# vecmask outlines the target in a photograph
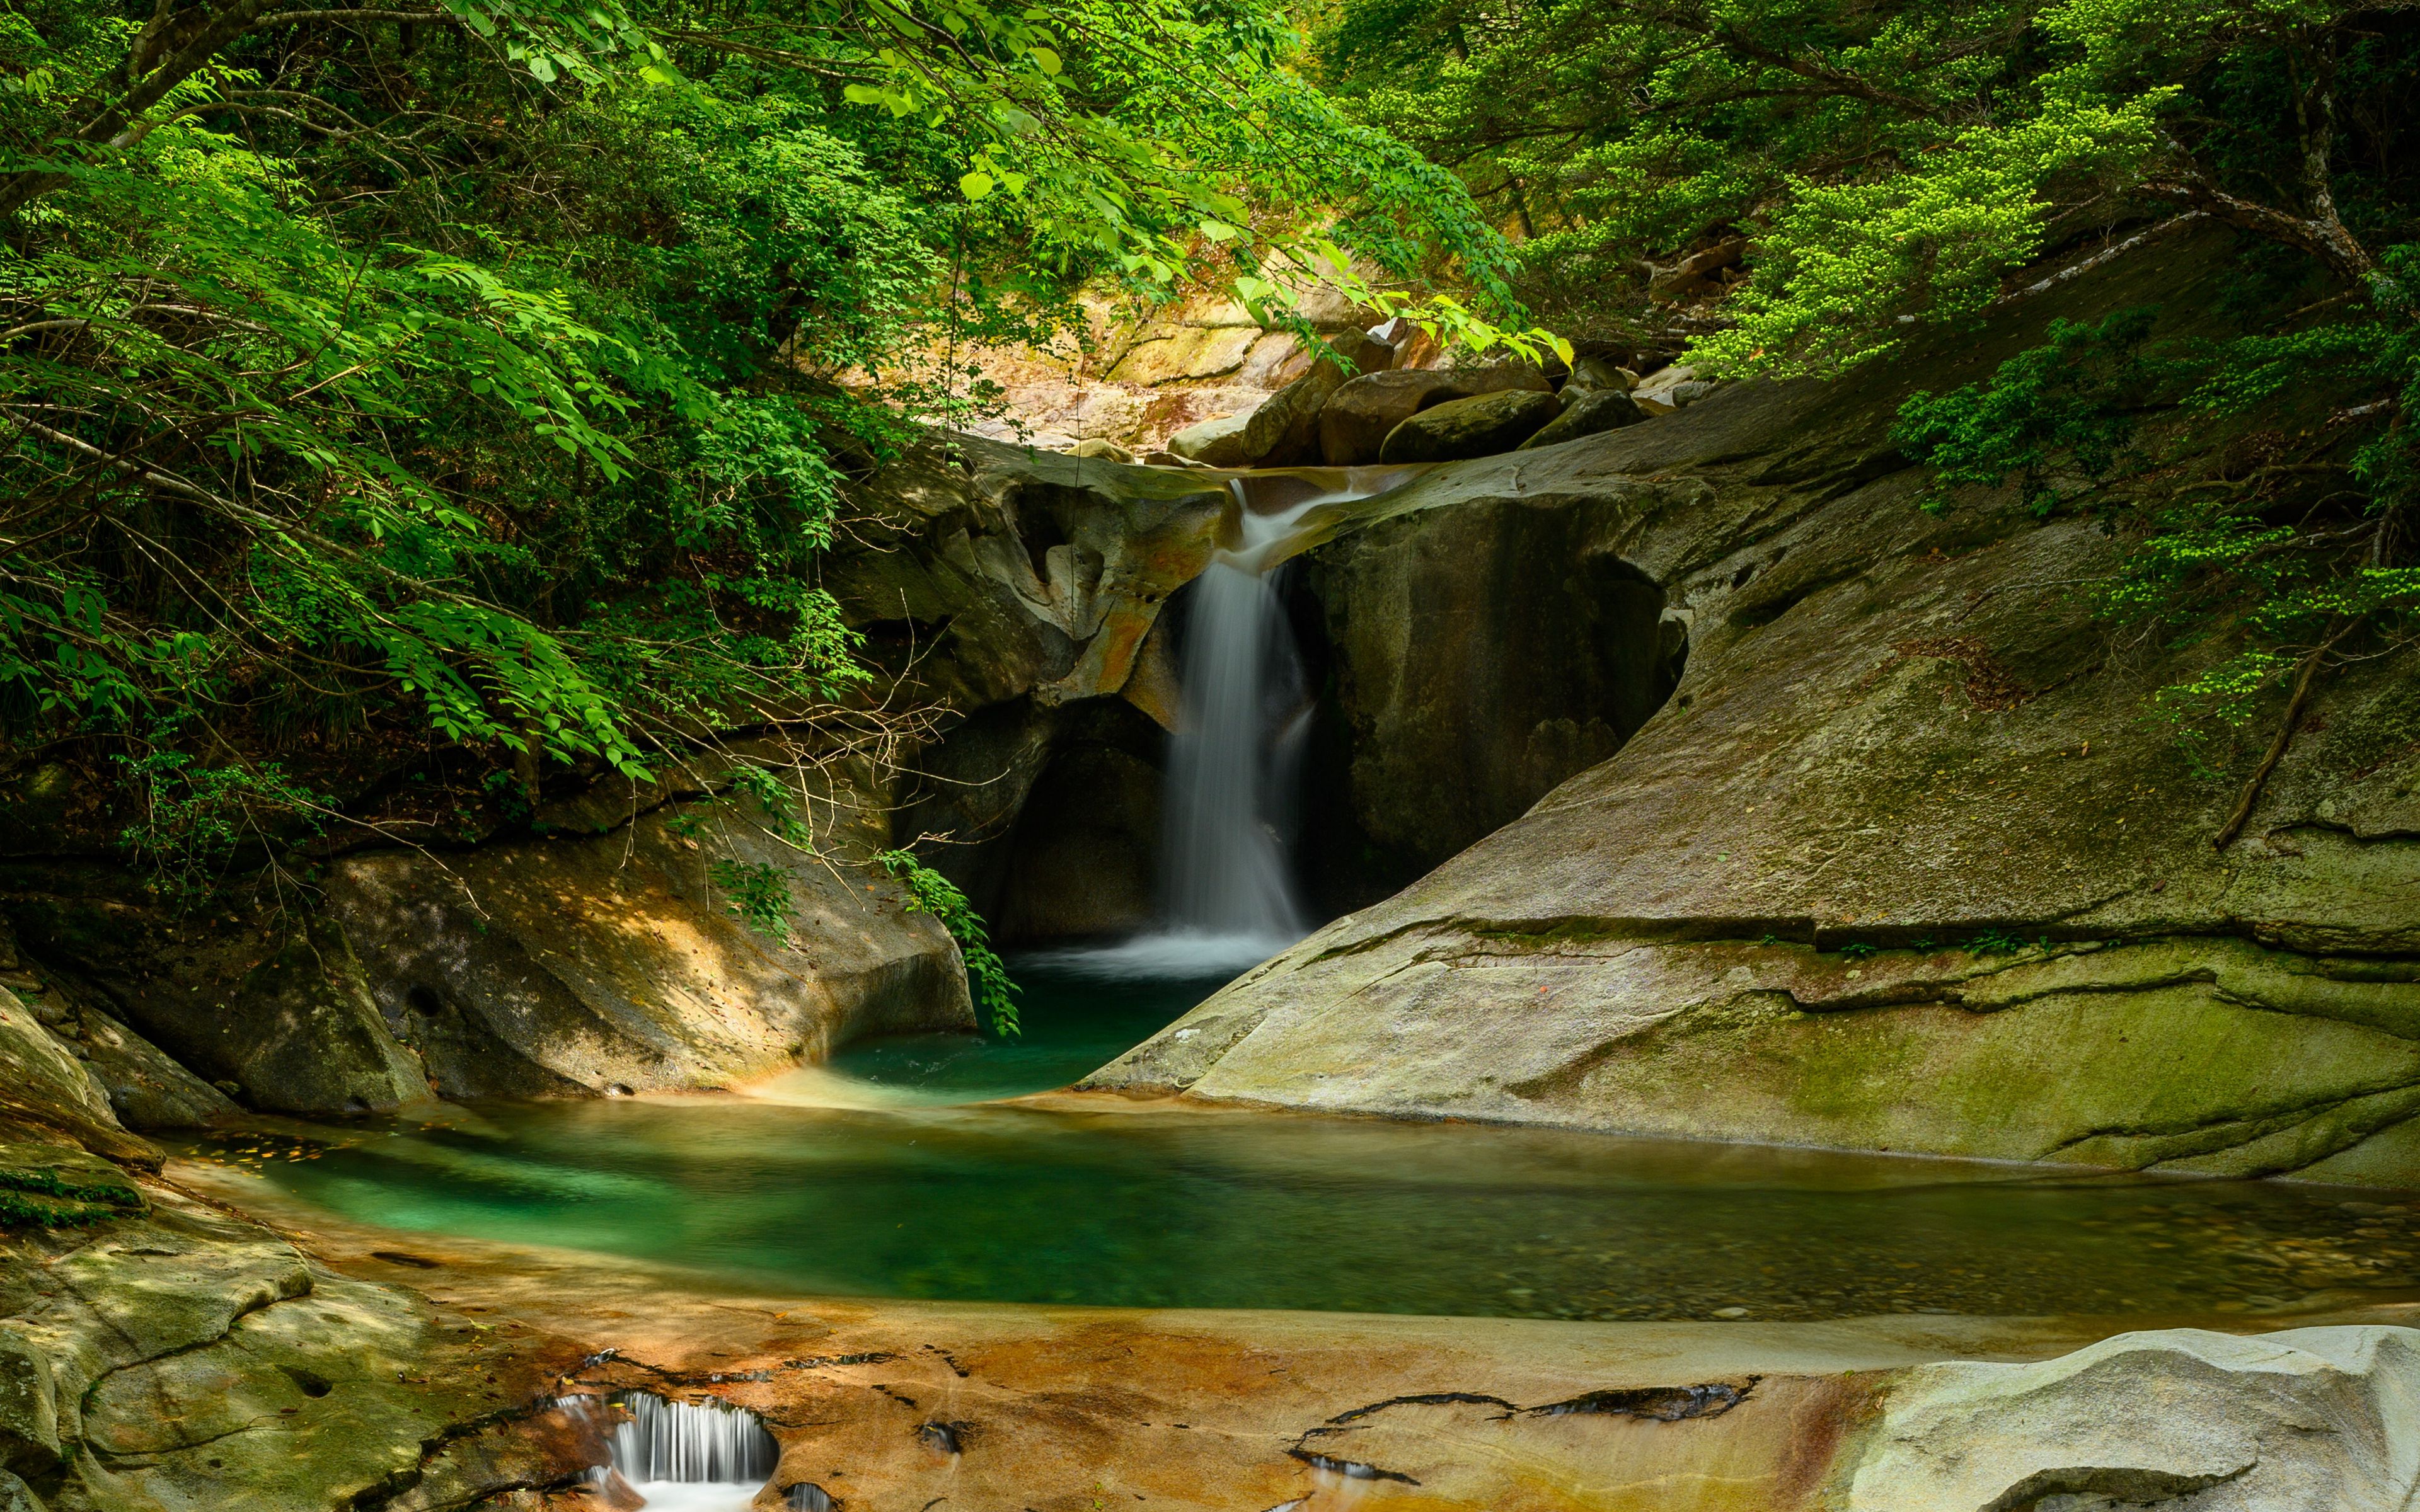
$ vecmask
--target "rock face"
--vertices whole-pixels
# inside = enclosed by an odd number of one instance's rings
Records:
[[[1870,1446],[1845,1478],[1849,1512],[1895,1512],[1916,1507],[1979,1512],[2152,1505],[2205,1512],[2265,1512],[2288,1508],[2385,1508],[2408,1505],[2420,1490],[2420,1332],[2375,1326],[2304,1329],[2249,1337],[2186,1330],[2119,1335],[2055,1360],[2027,1365],[1962,1362],[1916,1366],[1892,1383]]]
[[[1526,364],[1508,363],[1486,367],[1450,369],[1407,369],[1366,375],[1342,385],[1324,406],[1319,422],[1322,457],[1328,466],[1357,466],[1378,462],[1387,437],[1412,415],[1433,405],[1508,390],[1527,390],[1547,394],[1551,387],[1541,373]]]
[[[18,895],[8,906],[24,952],[71,981],[85,1001],[137,1034],[137,1046],[95,1047],[96,1063],[115,1070],[130,1112],[150,1111],[158,1127],[191,1126],[224,1111],[194,1087],[196,1079],[236,1085],[258,1109],[302,1115],[385,1111],[430,1097],[420,1064],[395,1038],[376,1009],[359,962],[342,933],[303,916],[248,919],[180,918],[126,888],[122,873],[62,875],[42,891]],[[191,1076],[179,1077],[160,1063],[170,1057]]]
[[[0,987],[0,1135],[26,1145],[64,1144],[124,1161],[157,1165],[161,1152],[147,1142],[128,1133],[117,1120],[96,1079],[87,1074],[62,1040],[50,1032],[11,991]],[[12,1183],[19,1190],[30,1190],[27,1180]]]
[[[1859,387],[1733,385],[1668,419],[1539,451],[1446,467],[1382,499],[1329,511],[1313,566],[1338,553],[1365,579],[1415,579],[1433,563],[1482,555],[1470,533],[1557,518],[1563,555],[1528,553],[1503,596],[1591,557],[1634,568],[1688,630],[1687,668],[1675,694],[1619,751],[1399,894],[1326,928],[1094,1076],[1092,1085],[1334,1110],[1528,1121],[1677,1135],[2401,1184],[2420,1175],[2420,650],[2388,648],[2331,676],[2236,844],[2211,844],[2269,735],[2257,723],[2206,779],[2142,718],[2144,696],[2221,653],[2216,645],[2130,661],[2071,584],[2105,574],[2114,545],[2087,518],[2036,519],[2010,501],[1932,516],[1917,506],[1927,482],[1886,440],[1900,393],[1947,387],[2031,342],[2031,331],[2003,330],[1970,349],[1909,363]],[[2116,267],[2030,318],[2155,301],[2197,311],[2228,264],[2207,244],[2149,271]],[[1382,648],[1426,618],[1422,601],[1398,599],[1337,637]],[[1492,642],[1465,653],[1479,667],[1514,659]]]
[[[862,532],[866,548],[837,557],[826,579],[852,621],[870,634],[869,653],[904,679],[913,698],[948,708],[944,732],[918,759],[923,778],[898,827],[903,840],[932,836],[925,851],[1002,930],[1000,939],[1068,937],[1130,927],[1150,909],[1158,819],[1142,771],[1159,767],[1165,729],[1146,708],[1168,709],[1166,649],[1155,629],[1169,597],[1198,575],[1235,527],[1236,504],[1222,477],[1094,464],[961,438],[952,461],[938,449],[907,459],[876,483],[889,513]],[[1084,865],[1062,825],[1079,819],[1102,855],[1097,872]],[[1094,809],[1083,791],[1096,777],[1109,782],[1108,801]],[[1020,819],[1037,792],[1050,818]]]
[[[1680,676],[1687,641],[1681,620],[1665,614],[1665,592],[1608,544],[1609,518],[1603,511],[1497,498],[1373,522],[1309,556],[1304,588],[1321,609],[1332,702],[1344,748],[1342,792],[1311,806],[1330,830],[1313,842],[1327,852],[1373,848],[1388,859],[1375,871],[1400,885],[1513,821],[1562,781],[1609,757],[1663,705]],[[1349,834],[1332,831],[1349,814]]]
[[[348,858],[328,878],[329,910],[354,943],[378,1011],[397,1040],[416,1052],[428,1084],[447,1098],[588,1094],[724,1086],[816,1058],[859,1034],[973,1027],[972,1010],[957,949],[936,918],[908,911],[902,888],[862,863],[889,839],[884,816],[861,794],[814,771],[788,774],[795,808],[814,814],[822,856],[805,856],[774,837],[750,799],[737,816],[704,822],[675,803],[602,835],[493,844],[450,861],[397,851]],[[733,917],[710,870],[717,861],[773,868],[787,894],[789,941],[769,938]]]
[[[1522,390],[1512,390],[1439,403],[1413,414],[1388,435],[1380,449],[1380,460],[1389,464],[1451,461],[1513,450],[1559,413],[1560,403],[1554,394]]]

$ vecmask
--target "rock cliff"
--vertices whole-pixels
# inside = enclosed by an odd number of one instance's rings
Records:
[[[1381,499],[1330,510],[1312,551],[1350,699],[1377,738],[1356,763],[1352,803],[1426,855],[1500,826],[1390,899],[1336,921],[1093,1077],[1088,1086],[1341,1111],[1528,1121],[1685,1136],[2405,1184],[2420,1175],[2420,648],[2381,644],[2326,682],[2240,841],[2211,844],[2277,717],[2273,705],[2215,779],[2197,773],[2145,712],[2148,692],[2190,673],[2216,646],[2126,644],[2086,602],[2118,547],[2088,515],[2039,518],[2010,499],[1928,513],[1925,476],[1892,449],[1887,425],[1904,393],[1963,382],[2026,343],[2041,319],[2153,301],[2195,313],[2228,268],[2215,239],[2147,270],[2116,268],[1973,338],[1842,384],[1734,385],[1652,423],[1441,469]],[[1481,713],[1538,666],[1532,597],[1594,604],[1626,649],[1596,653],[1585,616],[1558,628],[1568,656],[1597,659],[1640,711],[1687,640],[1678,687],[1614,754],[1539,797],[1504,779],[1532,748],[1584,752],[1628,732],[1555,727],[1538,700],[1505,718]],[[1469,800],[1495,783],[1494,803],[1536,803],[1517,819]]]

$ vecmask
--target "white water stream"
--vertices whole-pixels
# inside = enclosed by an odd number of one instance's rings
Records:
[[[1401,470],[1355,470],[1342,488],[1311,490],[1293,501],[1256,509],[1251,481],[1230,480],[1241,514],[1236,545],[1220,550],[1190,590],[1179,675],[1182,697],[1166,780],[1159,929],[1115,946],[1050,953],[1052,964],[1081,974],[1108,978],[1176,978],[1233,975],[1275,954],[1308,933],[1311,921],[1296,893],[1285,847],[1295,825],[1303,754],[1313,710],[1303,664],[1274,579],[1307,516],[1320,505],[1369,497],[1406,476]],[[1309,480],[1280,479],[1299,489]]]
[[[614,1426],[609,1441],[610,1464],[594,1473],[600,1478],[617,1473],[653,1512],[742,1512],[751,1505],[779,1460],[777,1443],[752,1412],[715,1405],[680,1403],[635,1392],[619,1402],[628,1416]]]

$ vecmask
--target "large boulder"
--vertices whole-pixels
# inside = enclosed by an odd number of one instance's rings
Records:
[[[1512,390],[1444,402],[1416,412],[1388,435],[1380,450],[1380,461],[1389,464],[1443,462],[1494,455],[1512,450],[1559,414],[1560,401],[1552,393],[1522,390]]]
[[[2420,1493],[2420,1333],[2401,1327],[2312,1327],[2248,1337],[2194,1330],[2127,1334],[2040,1364],[1947,1363],[1912,1367],[1892,1382],[1868,1448],[1852,1461],[1839,1504],[1849,1512],[2009,1512],[2152,1506],[2222,1512],[2408,1507]]]
[[[1520,444],[1519,450],[1538,449],[1647,420],[1647,413],[1621,388],[1572,390],[1567,384],[1562,411]]]
[[[1247,414],[1202,422],[1171,435],[1167,448],[1179,457],[1215,467],[1232,469],[1315,465],[1321,460],[1320,417],[1330,398],[1348,380],[1387,370],[1396,355],[1394,347],[1357,331],[1328,338],[1343,365],[1320,357],[1304,372]]]
[[[1217,417],[1196,423],[1170,435],[1166,450],[1187,461],[1221,469],[1239,469],[1250,466],[1250,413]]]
[[[308,1116],[391,1110],[431,1098],[419,1060],[397,1041],[376,1007],[345,932],[323,919],[299,913],[177,913],[155,903],[114,872],[62,873],[45,889],[10,896],[5,903],[25,954],[116,1022],[131,1027],[147,1045],[108,1047],[131,1097],[146,1084],[204,1119],[214,1111],[184,1083],[160,1072],[145,1051],[153,1044],[199,1079],[236,1088],[244,1103],[260,1110]],[[163,1127],[193,1122],[156,1102]]]
[[[1344,365],[1320,358],[1303,376],[1285,386],[1251,413],[1246,428],[1243,450],[1248,467],[1313,466],[1322,460],[1321,416],[1329,400],[1347,381],[1388,370],[1397,352],[1392,346],[1357,331],[1340,334],[1328,339]]]
[[[51,1032],[12,991],[0,986],[0,1138],[25,1144],[61,1143],[130,1163],[157,1165],[162,1158],[158,1148],[126,1131],[111,1108],[103,1091],[59,1037]]]
[[[1526,363],[1509,363],[1487,366],[1451,369],[1400,369],[1365,375],[1342,384],[1322,409],[1319,424],[1322,459],[1328,466],[1355,466],[1378,462],[1386,438],[1412,415],[1434,405],[1510,389],[1551,393],[1551,386],[1541,371]]]
[[[1583,393],[1609,391],[1626,393],[1637,385],[1637,375],[1606,356],[1591,355],[1576,358],[1560,392],[1567,400]]]
[[[824,1056],[858,1035],[973,1027],[970,993],[957,948],[936,918],[911,910],[903,887],[866,860],[890,841],[882,808],[839,773],[783,770],[794,810],[814,816],[815,851],[793,846],[751,797],[721,810],[671,802],[598,834],[556,836],[491,845],[445,860],[410,851],[356,856],[337,864],[327,880],[328,907],[356,947],[369,992],[396,1038],[415,1051],[430,1084],[447,1097],[589,1094],[722,1087]],[[730,865],[768,870],[781,889],[782,933],[736,918],[721,868]],[[705,789],[721,785],[710,767],[695,775]]]
[[[1468,532],[1562,516],[1564,553],[1504,568],[1508,602],[1574,560],[1617,559],[1655,587],[1690,640],[1675,696],[1614,754],[1394,897],[1334,922],[1094,1076],[1094,1084],[1311,1108],[2181,1171],[2420,1185],[2420,648],[2381,643],[2322,682],[2239,841],[2212,845],[2281,715],[2282,689],[2203,776],[2144,713],[2147,695],[2226,656],[2227,637],[2122,657],[2076,584],[2106,578],[2121,547],[2086,516],[2038,518],[2012,495],[1938,516],[1923,508],[1931,480],[1896,453],[1888,430],[1905,392],[1953,387],[2038,339],[2040,320],[2158,301],[2190,332],[2233,267],[2223,237],[2146,267],[2118,263],[2003,326],[1849,384],[1732,384],[1673,417],[1541,450],[1442,468],[1384,497],[1326,513],[1311,553],[1399,553],[1405,582],[1437,560],[1478,554]],[[1400,605],[1373,597],[1372,645],[1412,623]],[[1463,652],[1485,667],[1519,655],[1512,640]]]

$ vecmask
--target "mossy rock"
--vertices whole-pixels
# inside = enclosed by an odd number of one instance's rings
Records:
[[[1388,435],[1379,454],[1382,463],[1440,462],[1479,457],[1513,450],[1559,416],[1560,402],[1555,395],[1529,390],[1511,390],[1444,402],[1411,415]]]
[[[140,1215],[148,1211],[148,1202],[135,1184],[110,1163],[68,1146],[30,1141],[0,1141],[0,1227],[61,1227]]]

